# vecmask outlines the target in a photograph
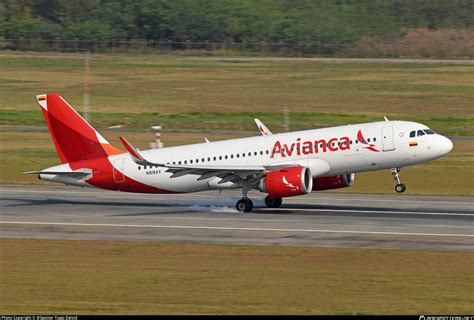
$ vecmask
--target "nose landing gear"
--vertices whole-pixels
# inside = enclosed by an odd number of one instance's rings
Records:
[[[400,178],[400,174],[401,168],[392,168],[391,171],[393,177],[396,183],[395,190],[398,193],[402,193],[406,191],[406,185],[401,183]]]

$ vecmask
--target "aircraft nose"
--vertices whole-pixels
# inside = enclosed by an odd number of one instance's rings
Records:
[[[446,137],[442,136],[438,136],[440,137],[437,137],[436,148],[438,152],[442,155],[444,155],[448,153],[452,150],[453,146],[453,144],[451,140]]]

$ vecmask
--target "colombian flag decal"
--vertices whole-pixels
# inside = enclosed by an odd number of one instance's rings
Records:
[[[416,142],[409,142],[409,146],[412,147],[418,146],[418,143]]]

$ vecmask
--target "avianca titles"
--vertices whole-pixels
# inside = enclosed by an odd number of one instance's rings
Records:
[[[132,146],[125,138],[119,137],[125,150],[121,150],[111,145],[92,127],[58,94],[44,94],[37,97],[58,154],[61,164],[41,171],[33,171],[40,179],[83,187],[93,187],[120,191],[142,193],[183,193],[224,189],[241,189],[243,198],[236,202],[237,211],[250,212],[254,205],[247,195],[250,190],[256,189],[267,194],[265,202],[268,207],[279,207],[282,203],[282,198],[301,195],[316,191],[350,187],[354,181],[354,174],[358,172],[391,169],[396,185],[396,192],[405,192],[406,186],[400,182],[400,168],[425,162],[444,156],[451,151],[453,144],[449,139],[436,133],[423,124],[404,121],[384,121],[286,133],[274,134],[259,120],[255,120],[262,135],[253,137],[140,151]]]

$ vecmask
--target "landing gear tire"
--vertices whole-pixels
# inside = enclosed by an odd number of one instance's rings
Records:
[[[391,171],[393,177],[395,182],[396,182],[395,191],[398,193],[402,193],[406,191],[406,185],[400,182],[400,174],[401,168],[392,168]]]
[[[282,198],[276,198],[268,196],[265,199],[265,203],[267,207],[272,208],[276,208],[281,206],[282,204]]]
[[[237,201],[236,205],[236,209],[240,212],[250,212],[253,208],[253,203],[250,199],[246,198],[244,198]]]
[[[402,193],[406,191],[406,185],[404,184],[397,184],[395,187],[395,191],[398,193]]]

